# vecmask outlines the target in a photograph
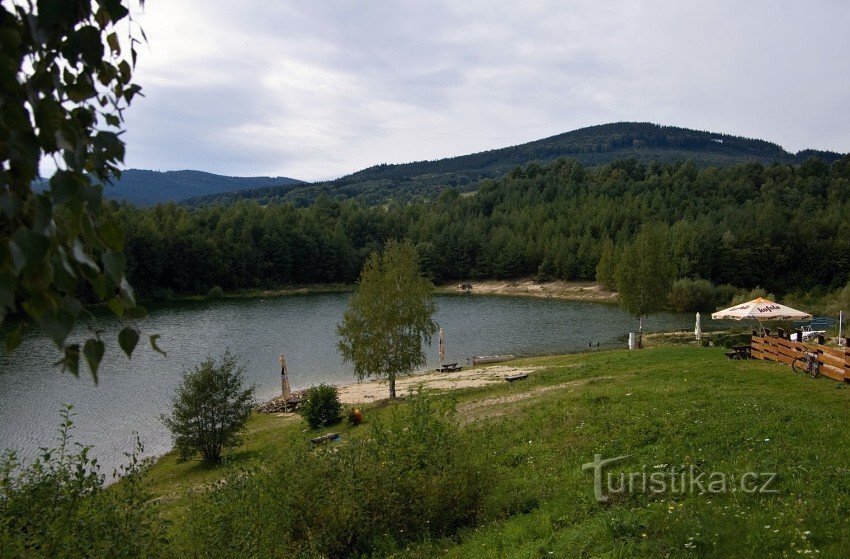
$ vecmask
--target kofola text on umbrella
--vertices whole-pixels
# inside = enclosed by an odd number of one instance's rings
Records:
[[[774,304],[771,304],[764,307],[756,307],[757,312],[766,313],[775,310],[779,310],[782,308],[778,305]]]

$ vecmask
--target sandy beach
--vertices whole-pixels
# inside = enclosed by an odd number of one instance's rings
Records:
[[[475,388],[497,383],[503,383],[505,376],[526,373],[531,373],[541,368],[536,366],[524,367],[517,367],[506,365],[493,365],[484,367],[477,367],[454,372],[444,373],[435,371],[416,375],[401,377],[396,380],[396,390],[398,396],[404,396],[416,390],[421,385],[424,389],[446,391],[467,388]],[[386,380],[367,381],[341,386],[339,388],[340,402],[348,404],[358,404],[371,402],[387,398],[389,394],[388,384]]]
[[[420,386],[427,390],[446,391],[468,388],[476,388],[498,383],[504,383],[506,376],[532,373],[542,367],[530,366],[521,367],[499,364],[494,365],[474,367],[453,372],[442,372],[432,371],[409,376],[399,377],[396,381],[397,396],[403,397],[415,391]],[[389,398],[388,382],[384,380],[368,380],[337,386],[340,403],[352,405],[370,403]],[[283,401],[278,397],[259,405],[257,410],[268,413],[278,413],[282,411]]]
[[[613,303],[617,303],[617,296],[616,292],[607,291],[600,285],[594,282],[563,281],[557,280],[543,283],[537,282],[529,278],[513,280],[460,281],[440,286],[437,292],[444,293],[462,293],[458,286],[464,284],[472,284],[471,295],[496,295],[525,296],[571,300]]]

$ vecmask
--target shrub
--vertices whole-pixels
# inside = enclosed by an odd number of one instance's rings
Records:
[[[730,348],[734,346],[747,345],[751,342],[751,334],[746,332],[719,332],[711,334],[711,340],[715,346],[719,347]]]
[[[829,311],[836,314],[843,310],[845,314],[850,313],[850,282],[848,282],[846,286],[832,294],[832,303],[829,307]]]
[[[224,292],[222,288],[216,285],[211,288],[207,293],[207,298],[212,299],[216,299],[220,298],[224,296]]]
[[[50,449],[42,449],[41,454],[30,465],[22,466],[16,455],[8,451],[0,460],[0,557],[102,557],[119,558],[156,557],[164,555],[165,527],[157,517],[142,479],[146,464],[138,460],[142,447],[137,438],[135,451],[127,455],[130,463],[120,469],[121,480],[107,491],[103,487],[104,477],[96,460],[90,457],[90,448],[72,442],[71,432],[73,427],[71,409],[69,405],[63,412],[57,445]]]
[[[363,416],[362,411],[358,408],[352,408],[347,411],[347,421],[349,425],[353,427],[357,426],[361,424],[363,420]]]
[[[668,300],[671,306],[676,310],[681,312],[694,311],[708,311],[715,309],[715,289],[712,283],[706,280],[698,279],[693,280],[687,279],[680,279],[675,281],[668,296]]]
[[[336,424],[342,420],[341,409],[337,388],[330,385],[321,384],[308,390],[301,408],[301,413],[307,422],[311,429],[315,429]]]
[[[723,284],[715,287],[715,308],[724,307],[732,306],[732,302],[739,290],[735,286],[728,284]]]
[[[211,490],[200,490],[189,506],[186,526],[178,533],[177,553],[200,557],[325,557],[332,558],[389,556],[407,543],[428,538],[450,537],[477,520],[488,487],[492,486],[480,459],[451,420],[451,410],[439,410],[427,395],[418,394],[389,410],[365,427],[364,436],[350,437],[335,445],[311,449],[297,443],[277,465],[258,471],[231,471],[225,482]]]
[[[221,461],[222,449],[240,444],[240,436],[253,408],[253,388],[243,389],[244,371],[237,366],[237,358],[226,350],[218,366],[210,357],[192,371],[184,375],[183,383],[178,387],[173,403],[173,410],[170,416],[161,416],[162,420],[171,431],[181,462],[200,454],[205,462],[216,463]]]
[[[731,304],[735,305],[749,301],[759,297],[765,298],[771,300],[775,300],[776,296],[760,287],[756,287],[748,291],[744,289],[739,290],[733,298]]]

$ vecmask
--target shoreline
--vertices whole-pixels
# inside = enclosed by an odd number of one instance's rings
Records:
[[[617,304],[617,293],[606,290],[598,283],[590,281],[574,281],[554,280],[546,282],[538,282],[530,278],[522,278],[511,280],[487,280],[475,281],[469,280],[454,282],[437,286],[435,292],[439,294],[506,296],[514,296],[544,298],[612,304]],[[465,284],[472,285],[471,290],[464,292],[458,286]]]
[[[538,282],[530,278],[522,278],[511,280],[461,280],[435,285],[434,293],[441,295],[470,295],[517,296],[617,304],[617,292],[606,291],[599,283],[589,281],[574,281],[554,280],[546,282]],[[139,302],[143,304],[159,304],[171,302],[181,302],[210,301],[226,299],[244,299],[267,298],[327,293],[347,293],[355,290],[357,284],[333,283],[323,284],[293,285],[270,289],[252,289],[227,292],[212,297],[204,294],[184,295],[176,295],[170,298],[160,299],[146,299]],[[470,292],[464,292],[457,288],[462,284],[469,284],[473,286]]]
[[[165,304],[173,302],[201,302],[221,300],[231,300],[284,297],[288,296],[330,293],[340,293],[353,292],[356,284],[340,284],[324,284],[294,285],[271,289],[254,289],[225,292],[216,296],[211,296],[202,294],[186,295],[177,295],[168,298],[144,299],[139,302],[144,305],[150,305]]]
[[[396,390],[398,398],[403,398],[422,386],[425,390],[450,391],[482,387],[506,382],[505,377],[511,375],[533,373],[543,367],[536,365],[512,365],[518,360],[514,359],[503,363],[471,367],[451,372],[443,372],[432,370],[396,378]],[[347,405],[359,405],[373,403],[389,399],[388,381],[384,379],[368,379],[346,384],[333,384],[338,392],[340,403]],[[278,404],[282,405],[281,396],[277,396],[258,405],[255,410],[261,413],[283,413],[276,410]],[[307,392],[293,390],[293,394]]]

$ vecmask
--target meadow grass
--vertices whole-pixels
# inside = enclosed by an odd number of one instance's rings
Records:
[[[486,465],[487,489],[475,522],[449,538],[439,539],[424,535],[399,547],[390,546],[372,556],[477,558],[600,557],[850,557],[850,451],[850,386],[796,375],[788,367],[763,361],[727,361],[721,349],[666,345],[640,351],[606,351],[520,360],[515,364],[542,366],[525,381],[437,395],[437,400],[456,408],[453,419],[460,427],[467,451]],[[631,456],[610,469],[615,472],[665,471],[674,466],[738,476],[748,472],[776,472],[771,494],[753,494],[730,490],[721,494],[636,492],[614,495],[607,504],[595,501],[592,476],[580,468],[598,453],[606,457]],[[223,477],[227,467],[206,468],[195,462],[179,464],[168,454],[150,472],[151,487],[162,515],[173,521],[172,529],[178,537],[199,491]],[[258,414],[251,419],[243,447],[234,450],[228,460],[232,466],[269,468],[297,450],[306,452],[306,439],[315,435],[302,420]],[[366,423],[360,427],[338,426],[344,442],[369,436],[371,425],[397,406],[365,406]]]

